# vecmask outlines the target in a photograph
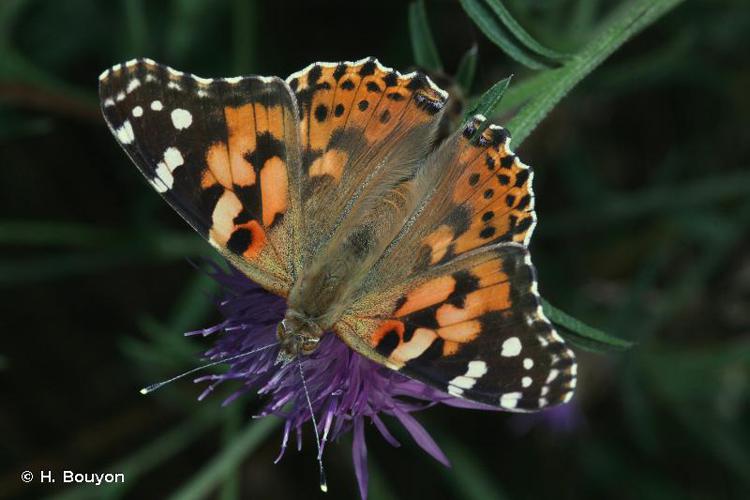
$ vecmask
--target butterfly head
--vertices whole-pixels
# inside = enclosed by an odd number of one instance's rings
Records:
[[[277,335],[280,344],[279,361],[286,363],[294,359],[299,355],[308,355],[315,351],[323,334],[323,330],[314,322],[292,310],[288,310],[284,319],[277,325]]]

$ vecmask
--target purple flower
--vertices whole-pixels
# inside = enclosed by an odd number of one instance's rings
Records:
[[[448,459],[428,433],[411,414],[439,403],[456,407],[495,410],[493,407],[455,398],[384,367],[354,352],[333,333],[325,334],[315,352],[287,365],[275,364],[278,353],[276,327],[284,315],[286,304],[284,299],[265,291],[237,270],[225,271],[213,264],[210,275],[225,288],[227,295],[219,304],[225,320],[218,325],[189,334],[217,335],[216,343],[205,355],[212,361],[233,357],[228,372],[199,377],[196,382],[211,382],[198,399],[203,399],[219,384],[233,379],[243,385],[224,401],[225,406],[247,392],[255,391],[266,398],[266,403],[258,416],[277,415],[285,420],[280,454],[276,461],[281,459],[288,445],[290,434],[295,433],[300,448],[302,427],[311,417],[299,370],[304,372],[311,405],[321,432],[321,454],[326,444],[349,430],[353,431],[352,456],[360,493],[364,500],[367,496],[367,450],[364,435],[365,420],[369,419],[387,442],[396,447],[400,445],[386,427],[380,414],[394,416],[424,451],[446,466],[450,465]],[[236,358],[240,354],[258,350],[252,354]]]

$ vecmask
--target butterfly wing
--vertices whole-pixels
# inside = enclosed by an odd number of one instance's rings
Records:
[[[299,107],[301,145],[303,164],[302,187],[305,221],[305,260],[316,254],[336,235],[351,230],[343,222],[360,218],[357,214],[367,202],[381,197],[398,182],[412,175],[417,161],[425,156],[447,95],[419,72],[404,75],[383,66],[373,57],[354,62],[330,63],[315,63],[289,77],[287,81],[295,94]]]
[[[261,77],[206,79],[180,72],[143,58],[114,66],[100,76],[101,109],[110,128],[117,140],[152,185],[182,217],[237,267],[266,289],[282,295],[287,295],[296,275],[295,258],[301,223],[299,176],[300,168],[298,116],[295,100],[287,84],[282,79]]]
[[[356,299],[335,326],[336,332],[357,351],[383,364],[454,395],[517,411],[531,411],[569,400],[575,387],[576,366],[574,356],[542,312],[533,265],[527,247],[535,222],[530,170],[510,152],[508,132],[494,125],[477,135],[483,117],[476,117],[431,155],[421,173],[421,181],[435,186],[374,267]]]

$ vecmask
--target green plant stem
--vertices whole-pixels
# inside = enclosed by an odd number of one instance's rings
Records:
[[[417,64],[425,69],[436,72],[442,72],[443,66],[433,37],[430,29],[425,7],[423,0],[419,0],[409,5],[409,28],[414,58]]]
[[[230,445],[226,447],[184,485],[169,498],[173,500],[197,500],[205,498],[223,482],[226,478],[247,456],[253,452],[264,439],[280,425],[281,420],[275,417],[266,417],[249,423],[246,428]]]
[[[208,429],[218,421],[222,413],[215,408],[202,408],[188,419],[167,432],[126,458],[106,468],[105,470],[121,472],[125,475],[126,481],[117,485],[110,485],[109,488],[117,488],[117,493],[122,494],[129,486],[135,486],[139,477],[176,455],[200,437]],[[101,498],[101,491],[94,487],[83,485],[50,497],[51,500],[77,500],[89,498]]]
[[[661,214],[689,209],[742,198],[750,195],[750,172],[739,172],[696,180],[682,185],[648,188],[634,193],[608,195],[601,203],[597,203],[597,211],[581,210],[549,217],[545,222],[545,235],[549,236],[560,233],[570,234],[571,231],[583,230],[588,231],[601,226],[632,219],[655,213]]]
[[[548,70],[550,84],[534,98],[507,124],[513,135],[514,144],[520,145],[565,95],[618,48],[633,36],[641,31],[684,0],[637,0],[625,2],[613,13],[587,45],[560,68]]]

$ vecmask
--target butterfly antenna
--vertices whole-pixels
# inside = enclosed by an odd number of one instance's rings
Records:
[[[192,369],[171,378],[148,386],[141,389],[140,393],[144,395],[151,393],[164,386],[170,383],[202,370],[213,366],[245,357],[270,348],[278,344],[278,342],[274,342],[274,343],[246,352],[225,358],[220,359]]]
[[[302,366],[301,360],[298,355],[298,366],[307,403],[309,408],[317,445],[317,457],[320,473],[320,488],[324,493],[327,492],[327,483],[322,460],[322,455],[321,442],[316,419],[312,406]]]

